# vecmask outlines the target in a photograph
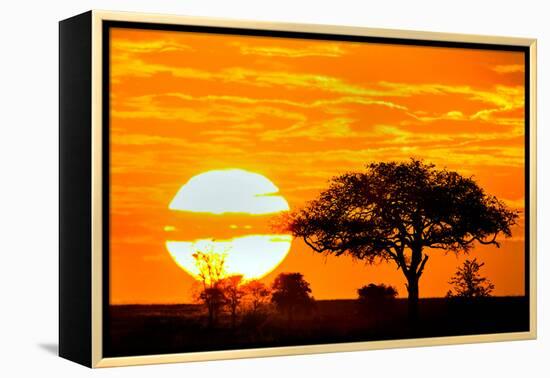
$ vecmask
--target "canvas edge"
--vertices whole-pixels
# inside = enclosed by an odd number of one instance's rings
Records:
[[[99,368],[128,366],[150,364],[160,364],[182,362],[195,362],[215,360],[224,360],[248,358],[269,357],[299,355],[365,351],[370,350],[423,347],[495,342],[530,340],[536,337],[530,332],[519,332],[515,333],[458,336],[395,340],[341,343],[300,346],[276,347],[248,349],[201,352],[166,354],[123,357],[112,357],[101,359],[94,367]]]
[[[321,24],[305,24],[262,21],[207,17],[146,13],[93,10],[93,16],[106,21],[119,21],[182,25],[205,26],[278,31],[282,31],[344,35],[368,36],[401,39],[435,41],[468,43],[497,44],[512,46],[531,46],[535,39],[530,38],[452,33],[376,28]]]
[[[89,260],[91,253],[91,213],[90,209],[92,201],[89,189],[91,177],[91,142],[89,133],[91,128],[90,115],[91,107],[89,102],[91,83],[91,12],[89,11],[58,22],[58,108],[59,202],[58,291],[58,356],[88,367],[91,367],[91,300],[90,296],[91,274]]]
[[[92,364],[93,368],[183,362],[195,362],[212,360],[311,354],[316,353],[344,352],[383,349],[508,341],[531,340],[537,338],[536,269],[536,119],[536,38],[524,38],[402,30],[311,24],[300,24],[171,15],[93,10],[92,15],[92,257]],[[528,47],[530,59],[530,107],[529,112],[530,132],[530,247],[530,329],[526,332],[426,338],[313,345],[201,352],[102,358],[102,321],[103,317],[102,284],[102,87],[102,21],[120,21],[187,25],[302,32],[380,37],[418,40],[506,45]]]
[[[92,312],[92,354],[91,359],[93,368],[98,366],[103,357],[103,303],[102,299],[103,283],[102,271],[103,257],[102,248],[103,232],[102,221],[103,217],[102,174],[102,70],[102,24],[103,18],[96,11],[92,11],[92,97],[92,110],[91,114],[92,130],[92,186],[91,190],[92,196],[92,251],[91,260],[92,282],[91,288]]]
[[[537,339],[537,40],[533,39],[529,45],[529,53],[530,73],[529,82],[530,86],[529,133],[530,157],[529,176],[530,180],[529,185],[530,191],[529,195],[530,201],[530,215],[529,219],[530,231],[529,239],[530,243],[529,260],[529,271],[530,291],[529,295],[530,301],[530,332],[533,339]]]

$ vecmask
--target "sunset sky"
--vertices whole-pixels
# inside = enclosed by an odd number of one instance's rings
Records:
[[[512,237],[503,241],[500,250],[493,246],[476,247],[470,255],[485,262],[482,272],[495,284],[494,295],[520,295],[524,294],[524,53],[516,52],[208,34],[111,28],[110,64],[111,200],[110,303],[189,303],[194,279],[176,264],[165,246],[168,240],[191,241],[200,238],[222,239],[249,234],[268,234],[266,216],[189,213],[168,208],[181,187],[193,177],[212,170],[238,169],[263,175],[279,189],[276,194],[286,200],[291,210],[298,209],[326,188],[329,178],[347,171],[362,171],[367,163],[375,161],[406,160],[414,156],[474,178],[485,190],[522,212]],[[286,259],[262,280],[269,284],[280,272],[303,272],[317,299],[356,297],[356,289],[369,282],[395,285],[400,296],[406,296],[403,275],[392,262],[371,266],[347,258],[316,255],[302,241],[294,239]],[[449,288],[448,281],[465,257],[428,249],[430,258],[420,282],[420,297],[444,296]]]

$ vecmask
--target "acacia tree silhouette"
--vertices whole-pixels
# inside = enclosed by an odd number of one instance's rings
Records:
[[[371,264],[380,260],[393,261],[405,276],[408,293],[409,318],[414,326],[418,317],[419,281],[429,258],[424,249],[438,249],[457,253],[470,251],[474,242],[499,246],[497,235],[511,236],[511,228],[518,216],[518,212],[510,209],[495,197],[487,194],[473,179],[445,169],[439,170],[435,166],[416,159],[405,162],[391,162],[371,163],[364,172],[347,173],[332,179],[329,188],[299,211],[286,215],[282,228],[303,239],[314,251],[338,256],[346,254]]]

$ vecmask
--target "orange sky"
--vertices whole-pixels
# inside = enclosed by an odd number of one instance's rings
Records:
[[[414,156],[467,175],[474,175],[480,185],[512,207],[524,211],[524,54],[513,52],[238,36],[113,28],[111,32],[111,214],[110,275],[111,303],[173,303],[190,301],[193,279],[175,264],[166,249],[167,232],[163,228],[175,219],[168,205],[180,187],[197,174],[213,169],[238,168],[262,174],[276,184],[292,209],[297,209],[327,186],[327,179],[345,171],[360,170],[370,161],[404,160]],[[345,257],[327,257],[312,253],[300,240],[294,240],[288,257],[263,280],[269,284],[279,272],[302,271],[317,298],[355,298],[357,288],[369,282],[393,284],[402,296],[406,296],[403,274],[391,263],[368,266]],[[490,246],[476,247],[471,255],[485,262],[484,272],[496,286],[494,295],[515,295],[524,293],[524,216],[500,249]],[[430,259],[420,283],[420,296],[444,296],[449,288],[447,281],[465,257],[429,250]],[[204,232],[212,237],[220,237],[224,230],[212,219]]]

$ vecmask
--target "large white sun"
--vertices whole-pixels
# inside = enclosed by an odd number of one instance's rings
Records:
[[[200,212],[208,212],[216,214],[233,213],[266,214],[290,210],[287,201],[281,196],[276,194],[279,190],[270,180],[261,174],[250,172],[240,169],[229,169],[225,170],[212,170],[193,177],[184,185],[180,189],[168,207],[173,210]]]
[[[193,177],[179,189],[168,207],[173,211],[204,215],[200,218],[216,225],[224,224],[223,218],[234,219],[235,214],[244,219],[251,217],[269,219],[269,215],[274,215],[289,210],[288,202],[279,193],[277,186],[263,175],[240,169],[227,169],[225,170],[214,170],[202,173]],[[244,235],[242,230],[229,238],[227,234],[228,230],[218,230],[222,238],[216,237],[216,230],[209,238],[199,238],[187,237],[184,230],[179,234],[183,240],[167,240],[166,246],[171,256],[178,265],[194,277],[198,279],[199,271],[194,256],[197,252],[223,254],[225,258],[225,275],[242,275],[245,280],[261,278],[276,268],[286,257],[290,249],[292,238],[289,234],[266,233],[263,227],[263,233],[257,233],[253,226],[246,225],[247,231]],[[233,224],[226,224],[227,229],[235,229],[239,227]],[[168,231],[177,227],[169,226]]]

